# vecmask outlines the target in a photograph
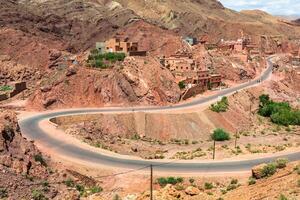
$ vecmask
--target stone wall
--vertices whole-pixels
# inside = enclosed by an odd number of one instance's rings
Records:
[[[183,94],[182,99],[183,100],[185,100],[197,95],[204,92],[205,91],[205,87],[200,85],[197,85],[189,89]]]

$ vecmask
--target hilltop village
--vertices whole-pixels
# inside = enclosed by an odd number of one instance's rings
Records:
[[[88,66],[92,62],[92,67],[99,68],[106,68],[111,65],[106,60],[106,65],[99,61],[97,66],[97,56],[104,55],[111,58],[113,62],[118,61],[120,65],[124,60],[130,60],[130,57],[138,57],[142,59],[146,57],[153,57],[159,62],[161,67],[169,70],[173,75],[175,81],[178,85],[181,91],[181,99],[185,100],[210,90],[217,90],[223,88],[230,87],[232,84],[226,84],[226,75],[228,72],[221,71],[216,69],[211,62],[206,62],[207,57],[215,56],[227,58],[237,61],[242,65],[246,66],[250,66],[259,64],[264,65],[265,61],[268,56],[284,52],[288,45],[281,36],[270,36],[262,35],[258,41],[254,42],[250,36],[245,36],[241,31],[241,37],[235,40],[228,40],[222,39],[215,43],[210,43],[208,35],[205,35],[199,38],[189,37],[182,38],[183,48],[177,49],[175,54],[167,55],[152,55],[145,50],[139,47],[139,42],[120,34],[104,42],[97,42],[95,48],[91,51],[91,55],[96,54],[92,59],[88,58]],[[289,63],[300,67],[300,49],[293,48],[289,59]],[[245,70],[240,75],[241,80],[250,78]],[[261,65],[259,70],[262,70]]]

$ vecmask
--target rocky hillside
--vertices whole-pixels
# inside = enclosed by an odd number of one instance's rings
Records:
[[[150,57],[140,58],[133,58],[127,57],[124,62],[113,69],[102,70],[73,67],[52,72],[49,77],[42,79],[39,88],[31,98],[28,107],[37,109],[70,107],[111,105],[122,104],[156,104],[175,103],[180,100],[180,91],[178,86],[174,81],[173,75],[166,69],[162,68],[158,61]]]
[[[80,199],[80,195],[87,196],[102,190],[94,179],[87,177],[71,170],[67,170],[60,168],[59,172],[54,163],[51,163],[49,159],[46,159],[36,147],[33,142],[23,138],[18,125],[16,116],[14,112],[8,111],[0,110],[0,199],[71,199]],[[90,192],[92,187],[94,192]],[[77,188],[75,190],[75,183]]]
[[[42,1],[38,0],[13,0],[7,1],[1,0],[1,16],[0,25],[12,27],[23,31],[45,36],[64,41],[67,45],[67,49],[73,51],[85,49],[91,47],[97,41],[102,40],[107,38],[123,27],[129,26],[130,24],[138,19],[143,19],[149,23],[163,27],[174,31],[182,35],[189,35],[200,36],[204,34],[209,34],[213,39],[217,39],[229,37],[239,37],[241,31],[251,35],[270,34],[274,35],[281,34],[294,37],[300,35],[300,27],[294,26],[287,24],[264,12],[258,11],[244,11],[239,13],[223,7],[221,3],[215,0],[188,0],[184,1],[178,0],[151,1],[135,0],[130,1],[126,0],[89,0],[85,1],[79,0],[59,0],[55,1],[51,0]]]

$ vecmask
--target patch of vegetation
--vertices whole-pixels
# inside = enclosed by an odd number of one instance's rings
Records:
[[[285,195],[281,194],[279,197],[279,200],[288,200],[288,199]]]
[[[38,154],[34,156],[35,161],[40,163],[42,165],[46,167],[47,167],[47,163],[46,162],[41,154]]]
[[[3,198],[7,198],[8,196],[7,190],[4,188],[0,188],[0,198],[2,199]]]
[[[157,183],[162,187],[166,186],[167,184],[176,185],[177,183],[181,183],[183,182],[183,178],[181,177],[170,177],[164,178],[166,177],[161,177],[157,179]]]
[[[270,117],[272,122],[279,125],[289,126],[290,125],[300,125],[300,110],[293,110],[289,104],[290,103],[284,102],[275,102],[271,100],[270,99],[269,95],[264,95],[259,96],[260,100],[260,105],[259,109],[258,114],[265,117]]]
[[[205,181],[204,188],[208,190],[213,188],[213,184],[208,182],[206,182]]]
[[[12,86],[4,85],[5,86],[0,86],[0,91],[3,92],[9,91],[13,90],[13,87]]]
[[[98,186],[95,186],[89,189],[91,193],[92,194],[99,193],[103,191],[103,188],[102,188]]]
[[[226,112],[228,109],[229,104],[228,99],[227,97],[222,97],[221,101],[219,101],[215,104],[212,104],[210,107],[210,109],[214,112],[220,113],[221,112]]]
[[[107,68],[111,66],[118,61],[124,61],[125,57],[126,57],[125,53],[117,53],[111,52],[105,53],[101,53],[96,49],[94,49],[90,51],[90,55],[88,57],[88,61],[87,59],[88,66],[96,68],[100,68],[103,69]]]
[[[190,178],[189,181],[191,184],[194,184],[195,180],[196,179]]]
[[[277,159],[275,163],[276,163],[276,168],[282,169],[280,168],[285,168],[287,163],[288,163],[288,159],[282,158],[278,158],[280,159]]]
[[[185,89],[186,86],[185,85],[184,81],[180,81],[178,84],[178,85],[181,90],[184,89]]]
[[[236,179],[232,179],[231,182],[231,184],[238,184],[238,180]]]
[[[256,184],[256,179],[252,177],[250,177],[248,181],[248,184],[251,185]]]
[[[83,196],[85,192],[85,187],[82,185],[78,184],[77,183],[75,187],[78,192],[79,190],[80,196]]]
[[[142,138],[136,133],[130,138],[133,140],[138,140]]]
[[[275,173],[277,169],[276,164],[274,163],[270,163],[266,165],[266,167],[265,165],[261,171],[262,177],[269,177],[275,174]]]
[[[64,184],[68,187],[74,187],[75,185],[74,181],[70,178],[69,178],[63,182],[65,183]]]
[[[215,130],[214,129],[213,135],[212,133],[211,138],[215,141],[221,141],[230,140],[230,136],[229,133],[228,133],[224,130],[219,128]]]
[[[34,189],[33,191],[32,189],[32,199],[35,200],[46,200],[49,199],[45,197],[43,193],[39,190]]]

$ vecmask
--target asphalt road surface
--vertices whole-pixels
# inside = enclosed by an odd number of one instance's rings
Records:
[[[60,111],[48,113],[44,113],[31,117],[23,119],[19,121],[20,127],[22,132],[27,138],[38,141],[49,148],[53,148],[57,154],[83,161],[98,164],[105,165],[111,167],[117,167],[131,169],[137,169],[153,165],[155,171],[184,173],[185,172],[205,173],[226,172],[237,172],[250,170],[254,166],[265,162],[269,162],[281,157],[287,158],[291,161],[300,160],[300,152],[289,153],[289,154],[279,156],[275,154],[270,157],[258,158],[249,160],[233,161],[193,161],[189,162],[183,161],[155,161],[120,157],[96,152],[82,148],[71,143],[64,142],[57,137],[53,137],[44,132],[39,126],[39,122],[56,117],[68,115],[88,114],[93,113],[127,112],[138,111],[162,111],[184,109],[194,106],[204,104],[218,99],[222,96],[226,96],[238,91],[261,83],[269,78],[272,74],[273,66],[269,59],[267,69],[263,72],[259,78],[237,86],[220,91],[216,94],[208,97],[197,99],[188,103],[162,107],[145,107],[127,108],[129,107],[119,108],[80,109],[74,110]]]

